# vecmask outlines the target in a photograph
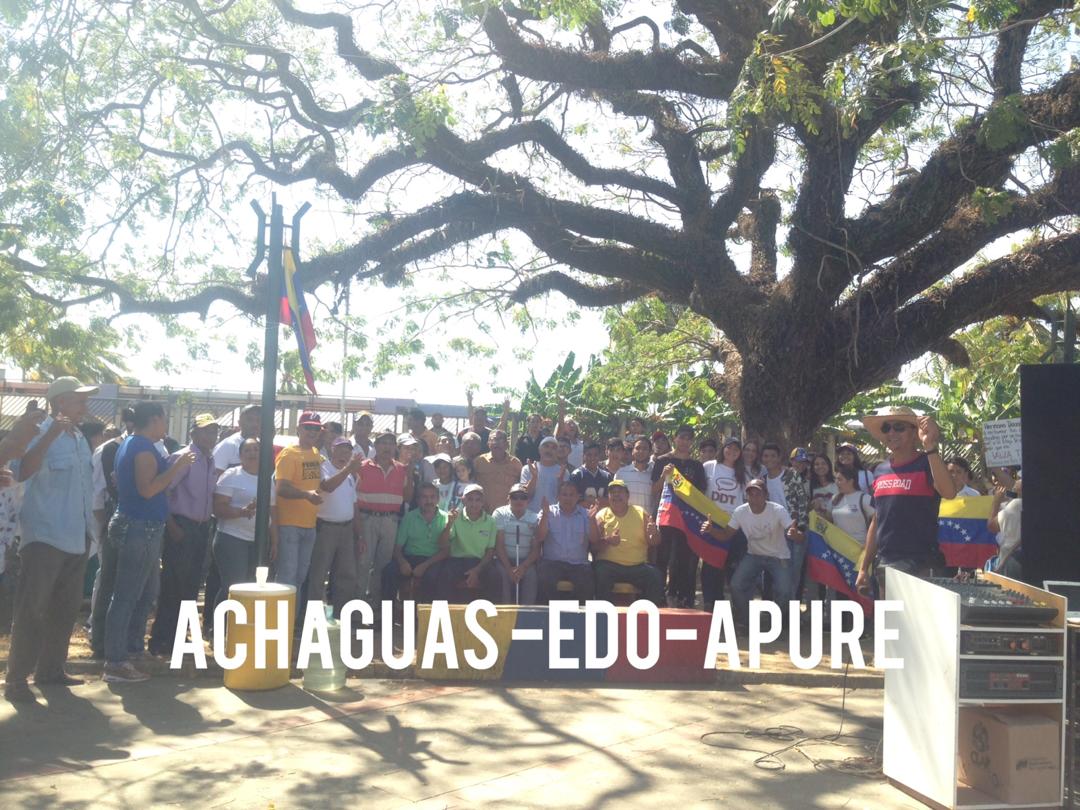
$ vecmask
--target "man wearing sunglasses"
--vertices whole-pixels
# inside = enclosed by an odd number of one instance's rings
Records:
[[[531,497],[525,485],[517,483],[510,488],[507,504],[496,508],[492,514],[496,522],[498,531],[496,547],[496,557],[499,563],[498,570],[500,575],[502,604],[537,604],[538,578],[536,562],[540,559],[541,544],[547,532],[547,517],[546,498],[542,502],[542,515],[527,508]]]
[[[869,587],[870,565],[876,559],[876,576],[879,586],[879,597],[884,599],[884,571],[889,567],[919,576],[928,575],[932,569],[944,565],[937,545],[939,499],[956,497],[957,488],[939,452],[940,428],[930,416],[918,416],[908,407],[893,407],[861,420],[868,431],[888,449],[889,460],[880,466],[873,487],[875,512],[868,529],[865,553],[856,586],[864,591]]]

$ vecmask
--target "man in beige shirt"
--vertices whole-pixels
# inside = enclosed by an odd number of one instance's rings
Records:
[[[509,455],[507,434],[501,429],[491,430],[489,437],[490,452],[478,456],[474,461],[475,479],[484,489],[486,511],[490,514],[507,503],[511,487],[520,480],[522,464],[516,457]]]

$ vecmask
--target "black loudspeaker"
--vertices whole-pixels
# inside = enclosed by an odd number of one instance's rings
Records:
[[[1021,430],[1023,477],[1022,552],[1024,579],[1040,588],[1044,579],[1080,581],[1080,364],[1021,365]]]

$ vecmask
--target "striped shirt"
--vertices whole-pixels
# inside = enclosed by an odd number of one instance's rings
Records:
[[[374,460],[367,460],[361,465],[358,475],[358,505],[361,510],[390,513],[398,513],[404,499],[404,491],[408,472],[406,466],[394,460],[390,468],[384,471]]]

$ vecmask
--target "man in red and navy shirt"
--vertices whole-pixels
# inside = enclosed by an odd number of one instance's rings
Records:
[[[918,416],[907,407],[896,407],[863,419],[863,424],[871,434],[885,445],[890,458],[877,469],[873,487],[875,514],[869,525],[865,553],[856,586],[862,589],[868,585],[870,563],[876,558],[880,597],[884,598],[884,570],[890,567],[914,575],[927,576],[938,558],[938,512],[941,498],[952,499],[956,494],[956,487],[938,450],[941,429],[930,416]],[[923,452],[916,449],[921,442]]]

